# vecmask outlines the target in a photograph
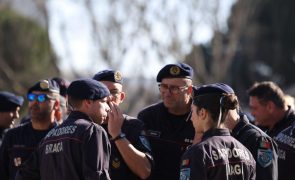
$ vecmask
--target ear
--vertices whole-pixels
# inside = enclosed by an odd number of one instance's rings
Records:
[[[126,94],[125,96],[125,92],[122,91],[120,94],[120,101],[123,102],[123,99],[124,101]]]
[[[275,105],[272,101],[268,101],[266,104],[266,108],[271,114],[273,112],[276,106]]]
[[[194,86],[190,85],[187,90],[187,93],[191,95],[193,91],[193,87]]]
[[[54,107],[53,105],[54,109],[55,110],[59,110],[60,108],[60,100],[58,98],[54,103]]]

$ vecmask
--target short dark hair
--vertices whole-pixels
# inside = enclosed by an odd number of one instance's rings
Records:
[[[248,95],[250,96],[254,96],[258,98],[260,103],[263,104],[264,104],[268,101],[272,101],[277,107],[284,108],[285,104],[284,92],[281,89],[277,84],[271,81],[264,81],[262,82],[255,82],[247,91]]]

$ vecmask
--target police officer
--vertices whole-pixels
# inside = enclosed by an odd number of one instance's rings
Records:
[[[150,146],[144,134],[143,127],[143,123],[135,118],[122,113],[118,106],[122,103],[125,98],[125,94],[123,90],[123,80],[122,76],[120,72],[109,69],[107,70],[100,71],[94,75],[93,79],[101,82],[107,86],[110,91],[111,95],[111,100],[110,105],[111,109],[111,113],[107,121],[102,125],[108,133],[111,139],[112,152],[110,162],[110,175],[112,180],[119,180],[126,179],[130,180],[141,179],[145,179],[150,176],[153,161],[152,159]]]
[[[239,113],[239,107],[232,110],[229,110],[226,120],[226,126],[232,130],[231,135],[241,142],[244,146],[248,148],[256,161],[256,179],[263,180],[277,180],[278,176],[278,161],[277,146],[273,139],[270,137],[260,129],[254,125],[250,123],[245,114]],[[231,96],[235,99],[238,104],[238,98],[234,95]]]
[[[167,179],[171,180],[178,179],[179,173],[179,165],[181,156],[187,147],[192,144],[194,137],[194,129],[190,120],[191,98],[192,90],[193,86],[192,85],[193,69],[188,65],[184,63],[179,63],[175,64],[169,64],[163,67],[159,72],[157,76],[157,80],[161,97],[163,101],[152,105],[144,109],[138,114],[138,118],[144,122],[147,135],[150,141],[153,153],[155,163],[155,167],[151,175],[151,179],[158,179],[160,180]]]
[[[294,110],[290,106],[286,105],[284,92],[280,88],[280,87],[273,82],[269,81],[259,82],[255,83],[249,88],[248,93],[250,98],[249,100],[249,104],[252,114],[255,118],[255,123],[265,131],[270,137],[274,137],[281,131],[290,126],[294,123],[295,119],[295,115]]]
[[[19,110],[23,103],[23,97],[15,95],[15,94],[9,92],[3,91],[1,91],[0,94],[0,147],[1,145],[4,134],[5,131],[13,125],[14,121],[14,120],[19,118]]]
[[[292,167],[294,167],[295,161],[295,148],[294,144],[295,134],[295,124],[293,124],[293,125],[280,132],[277,136],[274,137],[274,139],[278,145],[278,156],[279,154],[278,163],[278,180],[293,180],[294,178],[294,172],[292,171]]]
[[[41,142],[37,150],[25,164],[25,165],[18,173],[16,179],[29,179],[58,180],[65,179],[69,180],[96,179],[104,180],[109,179],[108,169],[110,153],[110,144],[106,133],[102,127],[98,125],[107,119],[107,114],[110,109],[108,105],[108,97],[110,93],[106,86],[92,79],[80,79],[72,82],[68,88],[68,104],[72,107],[72,111],[67,119],[62,124],[51,130]]]
[[[36,148],[41,139],[56,125],[54,116],[55,112],[59,107],[59,86],[53,81],[45,79],[38,82],[29,89],[27,94],[27,98],[29,102],[29,110],[31,119],[29,122],[9,130],[6,134],[3,140],[0,150],[0,174],[1,180],[5,180],[9,179],[14,180],[15,176],[17,170]]]
[[[197,179],[223,180],[232,179],[232,180],[239,179],[255,179],[255,161],[250,151],[238,141],[230,135],[229,129],[224,128],[224,121],[229,109],[235,109],[237,106],[237,99],[234,98],[233,90],[227,85],[223,84],[211,84],[198,87],[194,92],[192,111],[192,117],[191,119],[196,132],[200,133],[204,133],[200,142],[191,146],[183,155],[181,165],[180,180]]]

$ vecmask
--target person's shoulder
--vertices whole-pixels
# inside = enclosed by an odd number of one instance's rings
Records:
[[[140,115],[148,113],[153,113],[158,111],[162,111],[160,110],[164,109],[164,105],[163,102],[158,102],[160,103],[156,103],[148,106],[142,109],[138,114]]]
[[[19,133],[20,132],[24,131],[28,129],[31,129],[31,122],[27,122],[23,124],[19,124],[19,125],[8,130],[7,129],[6,136],[9,135],[15,135]]]
[[[124,114],[124,116],[123,114],[124,118],[123,129],[124,127],[128,128],[131,127],[129,128],[135,127],[133,128],[138,127],[143,127],[144,123],[140,120],[134,117]]]

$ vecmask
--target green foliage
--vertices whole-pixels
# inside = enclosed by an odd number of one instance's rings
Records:
[[[47,31],[35,22],[19,15],[12,11],[7,9],[2,9],[0,12],[0,89],[16,92],[20,94],[25,94],[28,87],[40,79],[59,75],[59,71],[56,64],[56,59],[51,47]]]

